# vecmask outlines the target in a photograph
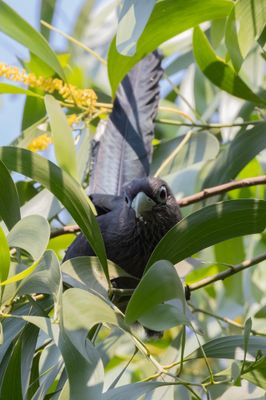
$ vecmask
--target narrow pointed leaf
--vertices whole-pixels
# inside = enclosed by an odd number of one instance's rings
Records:
[[[19,295],[29,294],[38,292],[39,293],[43,293],[52,294],[54,301],[56,312],[61,305],[62,285],[62,278],[61,271],[58,259],[53,251],[47,250],[39,262],[33,273],[28,276],[22,281],[18,288],[17,293]]]
[[[226,29],[226,43],[231,59],[236,70],[238,71],[249,52],[261,35],[266,25],[266,2],[263,0],[250,1],[252,0],[238,0],[232,10],[227,22]]]
[[[206,36],[199,27],[194,28],[193,41],[193,46],[195,59],[200,69],[203,73],[212,83],[228,93],[239,98],[253,102],[256,104],[265,106],[266,101],[255,94],[235,72],[232,67],[225,63],[221,58],[217,57],[215,53],[210,45]]]
[[[23,45],[27,48],[53,69],[62,79],[66,79],[65,78],[64,72],[58,60],[56,55],[50,47],[46,39],[18,14],[2,0],[0,0],[0,7],[1,11],[0,16],[0,31],[1,31]]]
[[[177,384],[179,383],[167,382],[136,382],[138,383],[133,383],[109,390],[103,394],[103,400],[125,400],[126,398],[132,400],[138,400],[142,395],[147,396],[150,392],[155,390],[155,389],[160,387],[170,385]]]
[[[7,94],[20,94],[35,97],[39,97],[37,98],[43,99],[43,96],[40,95],[30,90],[24,88],[9,84],[5,83],[0,83],[0,93]]]
[[[215,358],[234,359],[243,361],[244,357],[244,350],[245,346],[244,341],[244,336],[238,335],[233,336],[227,336],[211,340],[202,346],[205,353],[207,357]],[[266,338],[257,336],[251,336],[248,343],[247,348],[247,361],[255,358],[260,351],[262,355],[266,355]],[[196,358],[200,358],[204,357],[200,348],[199,348],[186,358],[189,359]]]
[[[11,284],[22,280],[28,276],[33,273],[33,272],[36,268],[39,262],[39,260],[36,260],[31,266],[19,273],[11,277],[0,283],[0,286],[3,286]]]
[[[20,205],[17,190],[15,185],[8,170],[5,165],[1,160],[0,162],[0,187],[2,188],[0,192],[0,216],[3,220],[9,230],[21,219],[20,213]]]
[[[108,285],[102,268],[98,258],[96,257],[81,256],[70,259],[64,262],[61,267],[63,274],[63,279],[65,283],[74,287],[78,287],[85,290],[92,290],[97,292],[104,296],[104,297],[109,298],[108,293]],[[108,259],[108,267],[110,279],[114,279],[120,277],[131,277],[126,272],[117,266]]]
[[[255,385],[260,387],[266,390],[266,357],[263,357],[254,363],[250,363],[246,362],[245,365],[245,371],[242,375],[242,377]]]
[[[64,327],[68,330],[75,330],[83,328],[88,330],[98,323],[108,323],[119,327],[119,315],[102,299],[94,294],[88,292],[78,288],[74,288],[66,291],[63,296]]]
[[[262,232],[265,228],[266,224],[266,202],[258,200],[235,200],[231,201],[220,202],[203,208],[195,212],[184,218],[169,231],[158,244],[152,254],[147,264],[146,269],[158,260],[167,258],[171,262],[175,264],[205,248],[219,242],[239,236]]]
[[[140,316],[151,309],[155,306],[171,299],[178,298],[182,300],[184,306],[185,299],[182,284],[173,265],[169,261],[162,260],[155,263],[146,273],[135,290],[128,304],[125,315],[125,319],[128,324],[135,322]]]
[[[248,130],[243,129],[239,132],[230,144],[222,151],[220,153],[213,164],[210,172],[205,179],[202,186],[204,188],[210,187],[224,183],[234,179],[245,166],[258,154],[264,149],[266,148],[266,137],[265,135],[266,123],[263,122]]]
[[[10,264],[10,255],[8,242],[6,237],[0,225],[0,281],[4,281],[7,277],[9,272]]]
[[[155,4],[155,0],[145,0],[141,2],[137,0],[124,0],[119,16],[119,20],[117,33],[116,38],[116,46],[119,53],[127,56],[131,56],[135,54],[136,50],[136,45],[139,38],[142,33],[149,18],[153,9]]]
[[[21,249],[26,250],[33,258],[35,260],[39,259],[43,254],[46,248],[49,241],[50,232],[50,228],[49,224],[45,218],[39,215],[31,215],[24,218],[17,223],[12,229],[9,233],[7,237],[8,241],[10,247],[17,247]]]
[[[77,167],[76,154],[75,149],[74,140],[72,136],[72,130],[68,124],[67,119],[57,100],[51,95],[45,95],[45,104],[49,119],[50,123],[53,140],[55,151],[56,158],[59,166],[75,178],[77,178]]]
[[[178,0],[163,0],[156,3],[148,22],[137,43],[135,56],[131,57],[120,55],[116,48],[116,39],[113,40],[110,47],[108,57],[108,72],[113,94],[114,95],[120,82],[130,69],[141,59],[147,54],[158,48],[160,44],[184,31],[193,27],[205,21],[213,19],[225,17],[230,13],[233,3],[228,0],[192,0],[188,1]]]
[[[75,179],[54,164],[43,157],[24,149],[7,146],[0,148],[0,157],[10,169],[23,174],[39,182],[52,192],[62,203],[65,206],[82,230],[96,254],[99,258],[106,275],[108,276],[107,262],[106,260],[105,249],[100,230],[97,223],[90,206],[90,201],[82,188]]]

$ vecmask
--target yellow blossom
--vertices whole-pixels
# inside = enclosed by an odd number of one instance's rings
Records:
[[[69,126],[72,126],[74,123],[79,122],[79,118],[76,114],[72,114],[68,116],[67,117],[67,121]]]
[[[83,108],[87,108],[90,113],[94,112],[95,110],[97,98],[96,93],[91,89],[80,89],[73,85],[65,83],[61,80],[56,78],[48,78],[41,76],[37,77],[34,73],[27,74],[25,70],[20,70],[16,67],[10,66],[4,63],[0,63],[0,77],[2,76],[10,80],[23,83],[33,88],[38,88],[48,93],[52,93],[56,91],[62,96],[65,102],[71,105],[76,105]]]
[[[32,142],[27,146],[29,150],[33,151],[34,152],[41,151],[45,150],[52,141],[50,137],[46,134],[43,134],[32,140]]]

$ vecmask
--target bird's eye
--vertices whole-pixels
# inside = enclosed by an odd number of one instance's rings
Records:
[[[159,192],[159,199],[162,203],[163,202],[167,199],[167,190],[165,186],[161,186]]]
[[[129,203],[129,199],[128,195],[125,195],[125,201],[128,205]]]

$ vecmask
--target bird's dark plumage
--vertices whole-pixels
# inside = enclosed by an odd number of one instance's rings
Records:
[[[154,248],[167,231],[181,219],[180,210],[170,189],[166,183],[158,178],[148,177],[151,157],[154,122],[158,106],[159,96],[159,83],[162,73],[159,54],[154,52],[139,62],[124,79],[117,93],[112,112],[106,124],[99,129],[94,142],[92,152],[92,170],[89,191],[90,196],[98,212],[97,220],[105,243],[107,257],[133,276],[142,277],[145,266]],[[67,250],[64,260],[79,256],[94,255],[93,250],[82,233]]]
[[[158,178],[141,178],[134,180],[124,188],[124,192],[123,196],[114,197],[102,195],[91,196],[97,210],[102,213],[97,218],[103,237],[105,244],[108,258],[117,264],[130,274],[137,277],[141,277],[148,259],[156,245],[166,232],[181,219],[179,208],[173,195],[166,183]],[[90,256],[94,254],[84,235],[80,235],[69,248],[67,252],[67,258],[71,258],[84,255]],[[137,218],[137,209],[138,205],[134,204],[134,200],[141,193],[147,196],[148,201],[151,200],[146,210],[145,208]]]

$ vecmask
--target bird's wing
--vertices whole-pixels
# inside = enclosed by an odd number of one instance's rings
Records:
[[[117,92],[112,111],[107,121],[99,125],[92,148],[92,168],[89,189],[89,194],[94,193],[106,193],[116,195],[120,195],[124,184],[130,181],[134,178],[147,176],[149,173],[149,164],[151,160],[152,150],[152,141],[154,134],[154,120],[157,112],[159,99],[159,81],[162,75],[161,62],[161,58],[157,51],[147,56],[136,65],[123,80]]]
[[[102,215],[107,213],[113,210],[118,207],[120,207],[122,202],[123,202],[123,198],[121,196],[117,196],[105,194],[98,194],[93,193],[95,194],[90,195],[90,199],[91,199],[96,209],[98,215]]]

